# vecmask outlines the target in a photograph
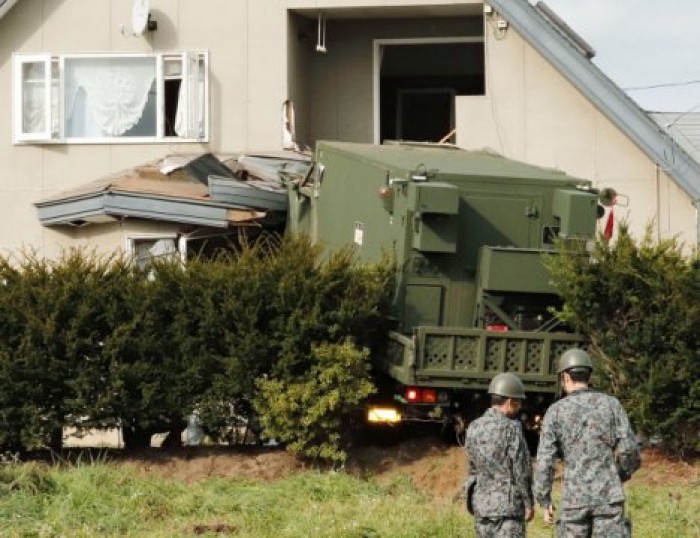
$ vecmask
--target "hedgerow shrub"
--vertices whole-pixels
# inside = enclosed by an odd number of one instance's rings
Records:
[[[13,260],[0,258],[0,391],[0,448],[18,450],[45,447],[60,448],[62,426],[84,428],[122,426],[126,448],[147,446],[153,433],[169,431],[177,442],[188,415],[196,412],[211,437],[230,440],[231,430],[252,416],[255,402],[262,426],[313,457],[336,457],[332,450],[313,451],[308,442],[294,445],[295,436],[334,447],[343,417],[369,391],[368,350],[382,329],[392,287],[392,264],[360,266],[349,249],[326,257],[306,238],[264,236],[260,242],[210,260],[196,259],[184,265],[177,261],[155,260],[142,270],[120,256],[101,258],[81,250],[69,251],[60,260],[48,261],[29,254]],[[277,382],[287,391],[308,383],[312,374],[314,381],[324,379],[314,396],[323,399],[342,393],[344,400],[325,404],[309,401],[308,406],[322,405],[324,413],[300,408],[305,423],[291,433],[265,415],[279,412],[258,395],[263,386],[272,403],[271,382]],[[345,387],[354,387],[352,395]]]
[[[676,239],[653,240],[650,229],[638,243],[632,238],[626,225],[621,225],[616,243],[610,243],[599,237],[590,255],[582,246],[560,244],[558,255],[549,257],[546,262],[552,271],[555,285],[565,301],[559,316],[589,336],[600,370],[597,381],[621,398],[639,433],[660,438],[667,447],[680,451],[697,450],[700,446],[700,261],[697,253],[685,255],[682,246]]]
[[[221,418],[220,403],[226,402],[233,415],[252,411],[251,403],[259,416],[264,435],[288,442],[291,449],[306,456],[327,459],[342,458],[339,433],[345,418],[372,389],[368,387],[369,351],[384,332],[386,315],[393,288],[393,267],[389,260],[376,265],[359,265],[350,250],[343,250],[324,258],[321,249],[303,237],[288,237],[284,241],[268,240],[254,249],[244,249],[236,259],[235,271],[223,285],[222,318],[226,320],[227,346],[222,374],[215,377],[201,404],[203,422],[211,428],[211,415]],[[333,398],[330,392],[346,386],[357,392],[357,396],[343,390],[343,400],[327,408],[325,417],[320,415],[310,407],[324,404],[303,397],[304,392],[324,375],[327,379],[326,383],[315,386],[315,398]],[[226,423],[219,423],[219,435],[226,435]],[[346,374],[342,376],[337,370],[340,363],[345,364]],[[304,416],[304,424],[293,424],[300,414]]]
[[[84,411],[86,384],[92,386],[93,382],[86,379],[93,360],[99,359],[102,342],[111,329],[105,322],[104,303],[109,291],[104,284],[105,275],[118,270],[118,263],[112,264],[112,259],[99,259],[93,255],[74,251],[66,254],[60,262],[53,263],[28,253],[13,263],[8,259],[0,259],[0,383],[3,388],[0,392],[0,445],[12,448],[33,448],[47,445],[56,448],[60,445],[62,425],[71,425]]]

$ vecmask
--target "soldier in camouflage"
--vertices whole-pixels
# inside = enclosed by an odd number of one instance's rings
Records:
[[[520,538],[525,536],[526,521],[531,521],[534,515],[534,505],[531,487],[532,473],[530,458],[521,425],[515,418],[520,410],[525,397],[523,384],[517,376],[505,372],[494,377],[489,386],[492,406],[482,416],[471,423],[466,434],[466,447],[468,455],[469,468],[466,484],[468,505],[475,518],[475,529],[477,538],[498,537]]]
[[[551,498],[555,458],[562,458],[564,465],[561,508],[557,529],[557,537],[597,537],[614,538],[631,536],[631,529],[624,517],[624,493],[622,485],[640,467],[640,451],[626,413],[617,398],[589,389],[589,381],[594,367],[589,355],[581,349],[570,349],[561,356],[558,369],[566,396],[549,407],[544,418],[538,450],[534,487],[535,498],[544,510],[544,520],[549,524],[553,523],[554,509]]]

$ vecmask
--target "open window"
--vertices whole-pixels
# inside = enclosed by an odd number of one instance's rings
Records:
[[[14,142],[109,143],[144,141],[206,141],[208,134],[208,60],[206,52],[186,52],[166,54],[112,54],[15,56],[15,85]]]
[[[16,58],[15,63],[14,90],[15,94],[14,109],[15,141],[37,140],[50,140],[58,135],[58,106],[59,102],[58,89],[59,72],[58,63],[48,55],[29,55]]]
[[[164,121],[163,128],[165,137],[178,137],[188,139],[201,139],[205,137],[206,99],[207,80],[205,75],[207,70],[206,59],[200,53],[186,52],[180,55],[164,57],[163,95],[164,99]]]
[[[175,260],[182,259],[176,235],[148,235],[146,236],[132,236],[127,239],[127,251],[136,265],[142,269],[148,268],[154,259],[160,259]]]

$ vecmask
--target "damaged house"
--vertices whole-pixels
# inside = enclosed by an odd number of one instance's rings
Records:
[[[5,253],[29,246],[52,258],[69,246],[90,245],[105,253],[123,249],[139,259],[149,255],[181,256],[265,227],[280,227],[286,210],[279,182],[283,174],[303,174],[308,164],[308,150],[320,139],[373,143],[394,139],[449,142],[468,149],[489,148],[509,158],[558,169],[618,193],[607,200],[609,217],[628,220],[638,236],[652,220],[658,237],[677,235],[690,246],[698,243],[697,203],[700,196],[700,166],[594,65],[592,49],[544,4],[518,0],[381,0],[204,0],[200,2],[161,0],[7,0],[0,2],[0,169],[1,211],[0,245]]]

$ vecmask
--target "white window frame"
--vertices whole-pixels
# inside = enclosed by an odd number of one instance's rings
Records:
[[[210,110],[210,83],[209,52],[204,50],[142,54],[144,53],[13,54],[13,144],[93,144],[204,143],[209,142]],[[65,60],[77,58],[155,58],[156,70],[156,136],[120,137],[65,137]],[[24,94],[22,66],[28,63],[45,62],[45,105],[44,109],[46,129],[40,133],[22,133]],[[163,67],[165,59],[171,60],[180,56],[182,63],[182,84],[186,85],[184,92],[186,97],[184,106],[187,129],[187,136],[165,136],[164,128],[165,116],[165,79]],[[199,77],[200,71],[191,67],[193,58],[197,58],[203,66],[203,87],[200,92],[196,82],[192,84],[192,76]],[[203,114],[201,133],[193,133],[198,119],[197,112]],[[52,102],[52,84],[58,85],[58,98],[56,103]],[[58,81],[52,76],[52,66],[55,62],[58,66]],[[57,117],[59,128],[57,132],[52,132],[53,117]],[[195,106],[188,97],[195,92],[199,94]]]
[[[14,121],[14,138],[16,142],[40,140],[50,140],[52,136],[52,113],[53,109],[52,102],[52,59],[50,55],[43,54],[15,56],[13,77],[14,85],[13,113]],[[27,133],[23,131],[24,80],[23,75],[23,66],[36,63],[44,63],[44,78],[43,82],[44,92],[44,105],[43,116],[44,130],[40,132]]]

